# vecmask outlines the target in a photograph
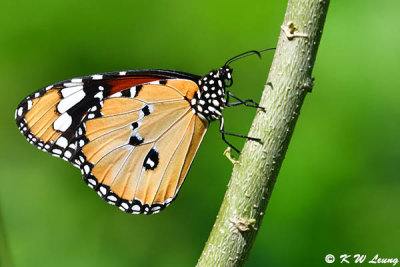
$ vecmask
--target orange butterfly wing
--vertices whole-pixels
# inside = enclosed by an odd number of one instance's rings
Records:
[[[36,147],[53,155],[64,159],[76,165],[75,155],[77,146],[74,136],[76,130],[90,107],[100,104],[103,99],[111,95],[140,84],[172,78],[185,78],[197,80],[197,76],[184,73],[165,70],[139,70],[135,71],[124,71],[99,74],[66,80],[46,87],[28,96],[20,103],[16,110],[15,117],[18,128],[27,140]]]
[[[171,79],[160,82],[139,85],[114,94],[104,100],[100,109],[96,106],[90,109],[77,133],[77,143],[79,148],[75,163],[80,166],[85,181],[105,200],[109,203],[117,206],[123,211],[136,214],[142,213],[149,214],[158,212],[170,204],[175,198],[183,182],[208,126],[208,122],[195,114],[191,108],[190,101],[198,89],[197,84],[190,80],[178,79]]]

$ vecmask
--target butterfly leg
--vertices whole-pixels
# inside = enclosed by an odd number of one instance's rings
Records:
[[[240,154],[240,151],[234,146],[226,140],[225,135],[228,135],[242,138],[246,138],[247,140],[251,140],[260,142],[261,140],[262,139],[250,137],[248,136],[231,133],[225,131],[224,128],[224,121],[223,117],[221,117],[220,122],[220,133],[221,131],[223,141],[230,147],[236,151],[236,152]]]
[[[230,107],[240,105],[244,105],[249,107],[258,108],[265,110],[265,108],[258,105],[258,103],[251,99],[243,100],[242,100],[237,97],[232,93],[229,91],[227,91],[227,95],[226,102],[227,102],[226,107]],[[238,101],[238,102],[229,103],[229,101],[230,97],[231,97]]]

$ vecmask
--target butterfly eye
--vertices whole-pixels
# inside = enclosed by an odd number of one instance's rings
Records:
[[[224,80],[225,84],[225,87],[231,87],[233,84],[233,80],[231,79],[226,79]]]

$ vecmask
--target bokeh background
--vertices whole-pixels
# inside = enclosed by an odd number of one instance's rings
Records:
[[[69,78],[96,73],[129,69],[164,68],[202,74],[219,67],[229,58],[244,51],[275,46],[286,7],[286,1],[164,1],[33,1],[2,1],[0,11],[1,135],[0,142],[0,201],[2,224],[14,266],[191,266],[195,265],[209,234],[225,192],[233,165],[221,154],[227,146],[221,140],[217,124],[211,125],[177,200],[162,213],[151,216],[135,216],[124,213],[105,203],[83,183],[79,170],[61,160],[39,151],[24,140],[14,123],[14,111],[19,102],[28,94],[52,83]],[[322,266],[326,254],[365,254],[371,259],[376,253],[383,257],[400,257],[400,176],[399,172],[400,146],[400,96],[399,1],[352,0],[348,1],[332,1],[314,69],[315,87],[307,97],[261,228],[247,266]],[[259,99],[273,55],[267,51],[261,61],[254,57],[235,63],[233,92],[240,97]],[[255,110],[236,107],[225,111],[227,129],[232,132],[247,133]],[[243,140],[234,140],[235,144],[242,146]]]

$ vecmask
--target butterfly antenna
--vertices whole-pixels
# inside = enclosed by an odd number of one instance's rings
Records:
[[[242,58],[252,55],[256,54],[261,60],[261,53],[267,51],[271,50],[275,50],[277,48],[268,48],[259,51],[255,50],[251,50],[240,54],[228,60],[224,65],[225,66],[227,66],[233,62]]]

